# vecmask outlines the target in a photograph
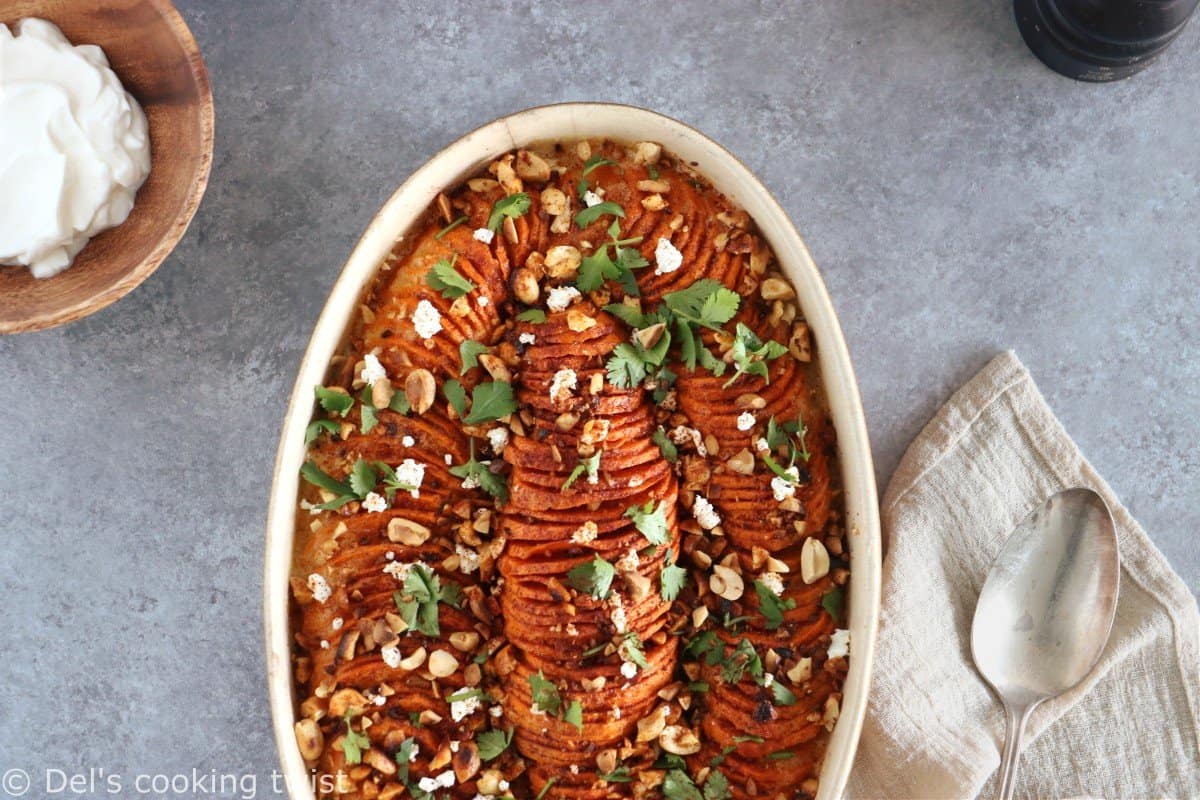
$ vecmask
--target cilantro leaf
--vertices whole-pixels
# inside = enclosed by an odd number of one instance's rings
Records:
[[[763,673],[763,665],[751,642],[743,638],[732,653],[722,662],[721,677],[727,683],[738,683],[748,672],[752,678],[759,678]]]
[[[633,777],[628,768],[623,766],[615,769],[611,772],[606,773],[602,773],[597,776],[599,780],[610,783],[627,783],[633,781]]]
[[[472,368],[478,366],[478,357],[483,354],[489,353],[491,348],[473,339],[466,339],[459,345],[459,351],[462,364],[460,375],[464,374]]]
[[[597,452],[592,456],[580,460],[570,474],[568,478],[561,487],[561,491],[564,491],[572,486],[578,478],[582,476],[586,473],[590,482],[597,476],[601,457],[603,450]]]
[[[835,587],[821,596],[821,606],[831,615],[836,622],[841,622],[843,617],[844,601],[843,590],[839,587]]]
[[[405,491],[412,492],[418,489],[416,486],[400,481],[394,469],[384,462],[374,462],[374,466],[379,472],[385,487],[385,492],[389,500],[393,499],[397,491]]]
[[[307,426],[305,436],[305,443],[310,444],[317,439],[322,431],[326,431],[332,434],[337,434],[340,429],[337,423],[328,419],[320,419],[312,422]]]
[[[581,563],[568,572],[568,581],[572,587],[597,599],[605,599],[609,596],[616,571],[615,567],[597,554],[593,561]]]
[[[665,800],[705,800],[688,774],[680,769],[671,769],[666,775],[661,788]]]
[[[470,459],[464,464],[453,466],[448,470],[451,474],[464,480],[464,482],[472,481],[497,500],[499,505],[503,505],[507,502],[508,496],[507,482],[504,476],[491,471],[488,464],[476,460],[472,441]]]
[[[625,634],[620,646],[620,652],[623,660],[633,663],[641,669],[646,669],[649,665],[644,653],[643,643],[635,631],[630,631]]]
[[[664,565],[660,578],[661,587],[660,592],[663,599],[672,602],[686,584],[688,573],[686,569],[673,562]],[[668,563],[672,560],[672,555],[668,551],[667,558]]]
[[[564,713],[563,718],[564,721],[575,726],[581,734],[583,730],[583,710],[581,702],[576,698],[569,704]]]
[[[704,800],[729,800],[733,796],[730,792],[728,781],[724,775],[719,770],[713,769],[703,784],[703,796]]]
[[[499,230],[504,217],[517,218],[528,212],[531,206],[531,200],[528,194],[523,191],[506,197],[499,200],[493,205],[493,209],[488,219],[486,227],[493,232]]]
[[[466,396],[465,389],[459,381],[452,379],[446,381],[443,386],[443,393],[451,407],[457,412],[460,419],[466,415]]]
[[[584,164],[582,175],[584,178],[594,170],[602,166],[616,166],[618,162],[598,154],[588,159]]]
[[[784,621],[784,612],[796,608],[796,602],[790,598],[785,599],[778,596],[767,586],[759,580],[754,580],[753,585],[759,601],[761,611],[766,622],[767,630],[777,630]]]
[[[359,459],[354,465],[349,476],[349,484],[352,490],[358,497],[363,498],[369,493],[373,491],[378,481],[377,471],[365,460]]]
[[[445,235],[455,228],[468,221],[467,215],[460,216],[436,233],[434,238],[438,240],[442,239]]]
[[[674,463],[678,460],[678,450],[675,444],[670,440],[662,426],[659,426],[652,436],[652,440],[659,448],[661,453],[669,462]]]
[[[454,267],[458,257],[457,252],[450,260],[442,259],[435,263],[426,275],[426,280],[430,287],[439,292],[447,299],[456,299],[467,294],[476,288],[475,284],[461,275]]]
[[[583,293],[591,292],[601,287],[606,280],[618,277],[619,273],[615,264],[607,254],[608,247],[602,245],[598,251],[582,259],[575,285]]]
[[[533,309],[527,309],[516,316],[517,321],[527,322],[535,324],[540,324],[546,322],[546,314],[544,310],[535,308]]]
[[[338,480],[319,469],[314,461],[307,461],[300,470],[301,477],[311,484],[337,495],[336,499],[321,504],[317,507],[326,510],[336,509],[347,503],[359,498],[348,482]]]
[[[617,317],[627,324],[631,328],[638,329],[646,327],[651,323],[648,315],[645,315],[637,309],[632,306],[625,303],[611,303],[604,306],[603,310]]]
[[[398,391],[394,393],[392,398],[388,405],[389,409],[399,414],[406,415],[412,410],[406,395],[404,391]]]
[[[575,215],[574,221],[579,228],[585,228],[597,220],[602,216],[608,214],[621,218],[626,216],[623,208],[617,203],[610,201],[605,201],[593,206],[584,208]]]
[[[773,698],[773,704],[777,706],[791,706],[797,704],[797,699],[796,695],[780,682],[777,680],[772,682],[771,687]]]
[[[710,350],[702,344],[698,342],[698,359],[701,367],[708,370],[715,376],[719,377],[723,375],[727,366],[725,362],[714,356]]]
[[[762,342],[754,332],[742,323],[737,323],[734,340],[730,352],[737,371],[722,387],[727,388],[743,374],[749,374],[761,377],[765,382],[769,383],[769,372],[765,362],[777,359],[788,351],[780,342],[770,341]]]
[[[714,279],[705,278],[697,281],[687,288],[664,295],[663,300],[667,307],[678,316],[703,327],[718,330],[736,314],[740,303],[739,296]]]
[[[407,783],[409,774],[410,764],[418,750],[414,737],[408,737],[402,741],[396,753],[395,758],[398,765],[398,776],[401,782]]]
[[[665,545],[670,539],[670,533],[661,502],[655,509],[653,501],[648,501],[644,506],[640,507],[636,505],[627,509],[624,516],[632,519],[637,530],[642,533],[652,545]]]
[[[562,706],[562,699],[557,686],[552,682],[546,679],[543,673],[540,669],[536,675],[530,674],[528,678],[533,703],[541,711],[553,716],[557,716]]]
[[[352,725],[352,717],[358,710],[352,709],[346,712],[344,720],[348,731],[342,740],[341,747],[345,756],[347,764],[360,764],[362,760],[362,752],[370,747],[370,739],[363,733],[354,731]]]
[[[490,730],[479,733],[475,740],[480,759],[484,761],[491,761],[498,757],[507,749],[513,738],[513,729],[507,731],[501,730]]]
[[[496,420],[516,411],[517,406],[512,387],[509,383],[498,381],[491,381],[477,384],[472,393],[472,405],[470,411],[463,419],[465,425],[475,425]]]
[[[458,585],[448,581],[444,587],[438,574],[424,564],[416,563],[409,566],[402,590],[393,592],[393,600],[408,629],[417,631],[429,637],[436,637],[440,635],[438,602],[458,607],[462,592]]]
[[[543,800],[551,788],[556,784],[558,780],[557,775],[548,779],[536,796],[534,800]]]
[[[344,417],[353,405],[355,399],[342,388],[329,388],[322,386],[316,386],[315,391],[316,397],[321,407],[327,412]]]
[[[378,414],[373,404],[371,387],[365,386],[360,396],[361,405],[360,409],[361,429],[364,434],[369,433],[378,423]]]
[[[612,355],[606,364],[607,379],[617,387],[629,389],[640,385],[645,379],[647,375],[645,364],[635,347],[629,343],[620,343],[614,349]]]

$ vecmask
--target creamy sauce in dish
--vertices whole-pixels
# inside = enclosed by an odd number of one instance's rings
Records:
[[[66,269],[92,236],[122,223],[131,211],[137,191],[149,173],[151,164],[147,120],[138,103],[124,88],[99,47],[92,45],[73,46],[56,26],[44,20],[29,18],[16,23],[13,30],[0,23],[0,264],[28,266],[35,277],[46,279]]]

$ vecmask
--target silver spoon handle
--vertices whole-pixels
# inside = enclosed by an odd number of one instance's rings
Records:
[[[999,777],[998,800],[1011,800],[1014,794],[1019,763],[1023,745],[1023,737],[1026,720],[1033,706],[1017,708],[1006,704],[1006,739],[1001,760]]]

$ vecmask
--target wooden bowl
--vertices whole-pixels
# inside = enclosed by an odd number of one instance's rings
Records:
[[[124,223],[93,238],[77,256],[70,268],[49,279],[34,279],[27,267],[0,266],[0,334],[39,330],[80,319],[115,302],[145,280],[176,246],[196,211],[207,184],[213,149],[213,103],[206,68],[191,31],[169,0],[11,0],[0,5],[0,21],[11,26],[24,17],[39,17],[58,25],[73,44],[96,44],[104,50],[115,73],[142,107],[148,120],[152,162],[151,171],[137,194],[134,208]]]

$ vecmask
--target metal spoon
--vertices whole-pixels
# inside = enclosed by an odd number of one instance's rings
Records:
[[[971,646],[975,665],[1006,708],[1007,734],[1001,763],[998,798],[1012,799],[1026,720],[1034,707],[1078,685],[1095,666],[1107,641],[1116,608],[1119,579],[1119,557],[1112,517],[1101,496],[1083,488],[1060,491],[1031,513],[1013,531],[992,566],[979,597],[973,622]]]

